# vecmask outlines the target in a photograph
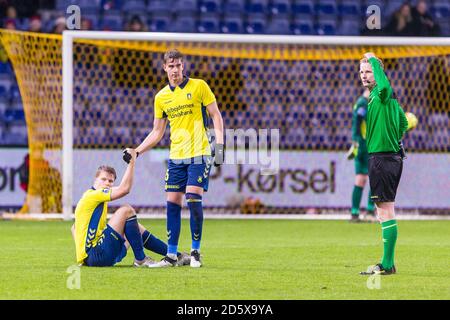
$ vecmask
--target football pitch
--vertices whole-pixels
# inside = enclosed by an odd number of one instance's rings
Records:
[[[83,267],[74,272],[69,266],[75,266],[75,249],[70,233],[71,223],[55,221],[0,221],[1,257],[0,280],[0,299],[101,299],[202,300],[266,300],[337,299],[450,299],[450,221],[399,221],[399,231],[396,253],[397,275],[370,278],[357,274],[369,265],[379,262],[382,252],[381,232],[379,223],[351,224],[346,221],[256,220],[205,220],[203,231],[202,250],[204,266],[199,269],[184,267],[157,269],[139,269],[131,267],[133,256],[131,248],[126,258],[117,266],[106,268],[91,268]],[[158,237],[165,240],[165,219],[139,221]],[[189,220],[183,219],[180,240],[180,250],[189,251],[190,243]],[[68,289],[67,284],[75,273],[79,275],[79,288]],[[155,260],[161,257],[147,251]]]

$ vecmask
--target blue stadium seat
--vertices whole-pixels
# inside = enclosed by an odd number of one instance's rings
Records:
[[[171,2],[162,0],[154,0],[149,2],[146,9],[149,14],[156,15],[161,13],[162,14],[166,14],[171,12],[173,8]],[[134,9],[131,11],[135,11]]]
[[[290,1],[288,0],[273,0],[270,5],[269,8],[272,15],[286,15],[289,13],[290,7]]]
[[[198,31],[196,29],[196,20],[193,16],[187,15],[186,16],[182,15],[181,16],[176,19],[176,20],[171,22],[168,31],[173,32],[196,33],[194,32]]]
[[[336,33],[337,23],[336,19],[332,19],[328,20],[322,19],[324,20],[320,20],[316,25],[315,28],[318,35],[335,35]]]
[[[73,1],[69,0],[56,0],[55,7],[56,10],[65,12],[68,6],[70,6]]]
[[[145,12],[147,8],[144,0],[129,0],[125,1],[122,7],[122,10],[127,13],[131,11],[138,11]],[[150,5],[152,3],[159,3],[164,1],[150,1]]]
[[[7,61],[6,63],[4,62],[0,62],[0,74],[12,74],[12,70],[10,65]]]
[[[8,96],[8,92],[7,88],[2,85],[0,85],[0,101],[5,102],[7,100]]]
[[[103,30],[111,30],[116,31],[123,30],[124,26],[123,15],[122,17],[121,11],[117,10],[107,10],[109,11],[104,11],[102,17],[99,27]]]
[[[339,4],[338,8],[338,12],[340,16],[346,19],[347,18],[361,17],[361,13],[359,4],[358,4],[353,1],[344,1]]]
[[[245,8],[245,0],[227,0],[223,6],[223,12],[226,16],[236,14],[241,14],[244,12]]]
[[[157,15],[153,16],[151,20],[149,20],[148,25],[149,31],[154,32],[167,32],[173,22],[170,14],[168,13],[165,15]]]
[[[296,18],[303,17],[311,17],[312,14],[313,16],[314,10],[314,2],[311,0],[301,0],[299,1],[294,1],[292,4],[291,9],[293,14]]]
[[[197,0],[178,0],[171,4],[172,10],[173,13],[181,15],[195,15],[197,12],[198,4]]]
[[[433,16],[437,19],[439,20],[450,19],[450,2],[446,1],[435,1],[434,5],[431,6],[430,11]]]
[[[249,0],[247,3],[247,5],[245,7],[246,12],[249,14],[266,14],[268,11],[268,1],[266,0]]]
[[[200,18],[197,24],[197,31],[201,33],[220,33],[220,28],[219,23],[217,17],[213,17],[209,15],[208,16]]]
[[[337,10],[336,5],[336,1],[326,0],[320,0],[319,3],[316,3],[314,8],[319,17],[329,17],[336,16]]]
[[[360,29],[363,25],[359,20],[355,19],[344,19],[339,26],[337,32],[338,35],[344,35],[353,36],[360,35],[361,30]]]
[[[10,100],[14,103],[22,101],[21,100],[21,96],[19,88],[17,84],[12,84],[9,90],[9,96]]]
[[[311,20],[296,20],[292,23],[291,28],[291,32],[296,35],[311,35],[315,34],[314,25],[311,16]]]
[[[99,1],[87,0],[79,0],[75,2],[80,8],[82,17],[85,14],[98,14],[101,8],[99,3],[97,2]],[[70,1],[73,3],[76,1],[72,1]]]
[[[265,33],[270,34],[278,34],[280,35],[285,34],[289,34],[291,33],[289,21],[287,19],[281,18],[279,19],[273,19],[267,26],[265,30]]]
[[[225,33],[239,34],[244,32],[243,23],[243,19],[240,17],[225,17],[221,25],[221,30],[224,34]]]
[[[219,0],[200,0],[199,7],[199,11],[202,13],[220,13],[222,12],[222,8]]]
[[[251,18],[247,20],[247,21],[244,25],[245,27],[245,31],[249,34],[263,34],[265,30],[267,23],[266,19],[263,17],[254,17],[256,18]]]
[[[101,0],[100,6],[104,11],[113,10],[121,10],[123,3],[127,0]]]

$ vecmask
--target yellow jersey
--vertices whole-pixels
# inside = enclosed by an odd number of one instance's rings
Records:
[[[75,237],[76,249],[77,263],[82,263],[87,256],[89,249],[96,246],[103,238],[103,231],[106,227],[107,215],[107,202],[111,201],[111,189],[99,189],[97,190],[92,187],[91,189],[87,190],[77,204],[75,211]]]
[[[187,159],[204,155],[211,155],[211,151],[208,138],[208,129],[209,115],[205,107],[217,100],[206,82],[200,79],[186,78],[178,87],[173,87],[169,84],[157,93],[155,97],[154,108],[155,118],[167,118],[170,124],[170,137],[171,141],[170,150],[170,159]]]

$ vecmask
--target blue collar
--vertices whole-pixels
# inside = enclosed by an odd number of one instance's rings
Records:
[[[183,89],[186,85],[188,83],[189,79],[188,77],[185,77],[181,84],[179,85],[180,89]],[[176,87],[172,87],[169,82],[170,91],[171,89],[172,93],[174,91]]]

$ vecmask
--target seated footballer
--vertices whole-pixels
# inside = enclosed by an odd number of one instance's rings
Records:
[[[121,261],[127,255],[127,250],[131,245],[134,255],[134,267],[147,267],[156,262],[144,254],[144,248],[161,255],[165,257],[167,250],[167,244],[154,236],[139,223],[134,209],[128,205],[121,206],[113,215],[107,224],[107,203],[125,196],[130,192],[133,181],[136,153],[133,149],[126,149],[132,157],[119,186],[113,187],[116,177],[114,168],[103,165],[99,167],[96,173],[93,186],[85,192],[77,204],[75,212],[75,222],[71,229],[75,242],[77,263],[86,266],[100,267],[111,266]],[[190,256],[186,253],[177,253],[178,258],[177,265],[190,265]]]

